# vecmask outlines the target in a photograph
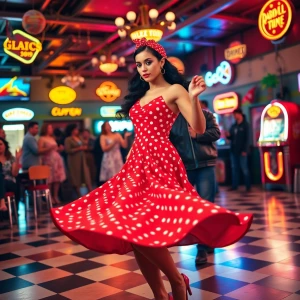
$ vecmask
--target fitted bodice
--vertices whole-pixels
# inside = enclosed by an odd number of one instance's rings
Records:
[[[142,106],[138,100],[131,109],[129,114],[134,126],[136,137],[136,139],[150,140],[154,139],[154,141],[165,139],[169,139],[169,135],[172,127],[178,115],[173,112],[167,105],[165,101],[162,96],[161,96],[154,99],[146,105]]]

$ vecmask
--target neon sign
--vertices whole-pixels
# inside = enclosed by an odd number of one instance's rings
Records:
[[[163,32],[162,30],[158,29],[140,29],[142,30],[137,30],[133,31],[130,35],[130,37],[133,41],[135,39],[139,39],[146,38],[147,40],[151,39],[157,42],[162,38]]]
[[[236,42],[232,42],[229,46],[229,48],[225,49],[224,53],[225,59],[235,64],[239,63],[246,55],[247,51],[247,46],[244,44],[242,44],[238,41],[234,41]]]
[[[13,30],[13,40],[7,37],[3,44],[4,52],[10,56],[20,61],[25,64],[31,64],[36,58],[38,54],[42,49],[42,45],[40,41],[34,37],[20,30]]]
[[[292,3],[287,0],[269,0],[262,8],[259,15],[258,22],[259,30],[263,37],[269,40],[278,40],[282,38],[286,34],[290,27],[292,21],[293,7]]]
[[[225,85],[229,84],[233,80],[233,76],[234,74],[233,69],[229,62],[225,61],[222,61],[218,67],[216,69],[215,73],[210,72],[210,71],[205,74],[205,81],[207,86],[210,87],[218,83]]]
[[[60,86],[53,88],[49,93],[49,97],[51,101],[57,104],[63,104],[61,105],[73,103],[72,102],[76,99],[76,93],[72,88],[65,86]]]
[[[2,117],[7,121],[24,121],[31,120],[34,116],[34,112],[31,110],[24,108],[14,108],[6,110],[2,113]]]
[[[16,76],[12,78],[1,78],[0,81],[0,101],[28,101],[29,99],[30,85],[29,83],[25,83],[22,79],[17,78],[17,76]]]
[[[107,81],[105,82],[104,82],[96,89],[96,93],[103,101],[108,102],[112,102],[116,100],[121,95],[121,91],[113,82]]]
[[[51,109],[51,115],[55,117],[62,117],[67,116],[74,117],[81,116],[82,112],[82,108],[73,107],[69,108],[65,108],[55,107]]]
[[[237,94],[234,92],[230,92],[228,93],[220,94],[214,97],[216,98],[213,99],[213,103],[214,111],[218,114],[225,114],[233,112],[234,110],[238,108],[239,103],[239,99]]]
[[[114,117],[116,116],[116,112],[121,109],[121,106],[102,106],[100,109],[100,114],[102,117],[106,117],[106,118],[110,117]]]

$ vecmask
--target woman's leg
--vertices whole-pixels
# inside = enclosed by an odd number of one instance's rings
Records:
[[[54,199],[56,204],[57,204],[61,203],[59,199],[58,193],[59,193],[60,182],[53,182],[53,197]]]
[[[186,300],[186,287],[182,275],[178,271],[175,265],[171,255],[166,247],[155,248],[151,247],[147,247],[136,245],[134,245],[134,248],[143,255],[166,275],[171,285],[174,300]]]
[[[168,294],[164,286],[160,271],[160,269],[146,258],[142,253],[137,250],[136,250],[134,245],[132,245],[134,254],[137,262],[143,275],[148,283],[153,293],[156,300],[164,300],[168,299]]]
[[[4,177],[2,171],[2,165],[0,162],[0,211],[7,211],[7,206],[6,206],[4,197],[5,195],[5,188]]]

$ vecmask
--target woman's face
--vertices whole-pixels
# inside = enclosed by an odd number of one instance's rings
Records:
[[[79,131],[77,127],[73,129],[72,134],[72,135],[77,136],[79,135]]]
[[[107,133],[110,133],[111,131],[111,126],[108,121],[105,125],[105,129]]]
[[[2,143],[4,142],[0,140],[0,154],[2,154],[2,156],[5,152],[6,148],[4,143]]]
[[[164,64],[164,59],[163,59],[159,61],[151,52],[146,49],[140,53],[136,55],[135,59],[138,72],[143,79],[144,81],[149,82],[153,81],[155,79],[160,75],[161,75],[161,70]]]
[[[49,135],[53,135],[53,129],[52,125],[49,124],[47,128],[47,134]]]

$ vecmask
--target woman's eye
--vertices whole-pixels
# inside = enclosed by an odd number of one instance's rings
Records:
[[[150,61],[147,61],[146,64],[149,65],[153,62]]]

